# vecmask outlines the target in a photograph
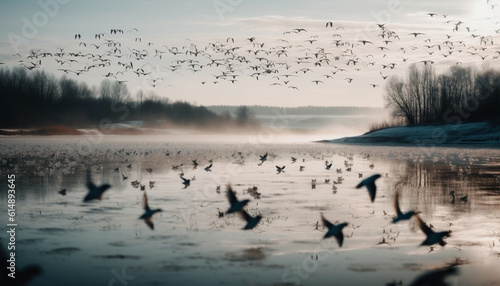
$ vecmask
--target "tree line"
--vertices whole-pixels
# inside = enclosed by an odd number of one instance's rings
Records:
[[[483,121],[488,120],[497,122],[500,117],[500,71],[486,66],[481,71],[474,67],[457,65],[450,68],[443,73],[437,74],[433,65],[422,65],[412,64],[409,68],[406,78],[395,76],[390,77],[385,87],[385,95],[386,105],[390,110],[394,119],[401,120],[408,125],[416,125]]]
[[[236,114],[234,119],[229,113],[218,115],[202,106],[197,106],[181,101],[172,102],[167,98],[162,98],[152,92],[146,93],[140,90],[132,96],[125,84],[117,81],[103,80],[99,86],[90,87],[85,83],[65,77],[58,78],[41,70],[27,72],[25,68],[17,68],[11,69],[5,68],[0,70],[0,128],[16,128],[37,127],[49,125],[61,125],[73,127],[83,127],[137,120],[151,122],[169,122],[179,124],[204,126],[208,125],[229,124],[248,124],[251,118],[246,114]]]

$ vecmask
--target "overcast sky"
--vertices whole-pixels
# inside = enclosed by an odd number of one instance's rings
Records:
[[[32,70],[43,69],[58,76],[67,76],[97,86],[104,79],[123,81],[135,95],[138,90],[153,91],[160,96],[199,104],[262,105],[293,106],[311,105],[330,106],[383,106],[384,82],[383,76],[404,75],[409,64],[433,60],[437,70],[441,71],[454,64],[498,65],[500,14],[500,0],[408,1],[385,0],[347,1],[321,1],[205,0],[183,1],[93,1],[58,0],[24,1],[4,0],[0,3],[0,67],[29,66],[42,62]],[[76,76],[75,72],[96,63],[98,55],[111,63],[103,67],[93,68]],[[62,49],[65,55],[40,58],[27,58],[31,51],[56,53]],[[214,59],[229,65],[207,65]],[[133,68],[125,69],[120,63],[133,62]],[[124,34],[110,34],[111,29],[122,29]],[[141,51],[144,55],[139,59],[134,57],[134,51]],[[70,56],[69,52],[80,53],[86,57]],[[386,38],[388,31],[399,37]],[[95,34],[103,33],[101,39],[95,39]],[[82,39],[74,40],[75,34],[80,34]],[[134,73],[139,67],[144,74]],[[119,52],[108,52],[114,48],[119,48]],[[334,27],[325,27],[330,20]],[[192,51],[204,51],[194,56]],[[424,33],[415,37],[412,32]],[[376,23],[385,25],[382,30]],[[489,42],[481,43],[481,37]],[[300,27],[306,30],[297,32]],[[392,63],[394,68],[386,67]],[[364,44],[361,40],[371,41]]]

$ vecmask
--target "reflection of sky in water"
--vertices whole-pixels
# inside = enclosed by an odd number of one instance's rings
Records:
[[[18,262],[21,267],[34,262],[44,267],[44,274],[31,285],[106,285],[122,271],[134,278],[128,285],[161,285],[168,282],[172,285],[271,285],[281,283],[312,285],[338,284],[347,285],[378,285],[401,280],[407,285],[424,271],[445,266],[458,258],[468,263],[459,266],[459,276],[450,276],[447,281],[461,285],[483,285],[500,280],[497,270],[500,265],[500,231],[499,194],[500,151],[488,149],[418,149],[399,147],[371,147],[318,144],[279,144],[275,141],[262,144],[245,137],[223,139],[213,137],[180,139],[168,137],[134,137],[123,143],[123,137],[109,136],[98,144],[85,145],[85,141],[77,138],[51,137],[31,143],[25,138],[5,138],[1,144],[1,174],[15,173],[17,177]],[[423,219],[437,230],[453,230],[446,247],[417,247],[425,238],[413,221],[403,221],[395,225],[390,223],[393,213],[392,194],[395,189],[401,189],[400,205],[403,211],[419,210]],[[264,216],[258,228],[252,231],[241,231],[244,223],[236,216],[217,217],[217,211],[228,208],[223,186],[230,181],[239,198],[249,198],[248,212],[253,215],[260,213]],[[347,221],[350,225],[344,229],[345,239],[343,248],[339,249],[334,239],[321,241],[322,233],[314,228],[321,212],[333,222]],[[113,186],[104,196],[103,201],[86,204],[81,202],[85,192],[85,169],[91,168],[95,183],[108,182]],[[155,231],[151,231],[140,219],[142,192],[130,185],[134,179],[146,184],[150,207],[164,210],[154,218]],[[381,173],[376,201],[371,204],[366,190],[353,188],[359,181],[358,172],[365,178],[374,173]],[[262,199],[254,199],[243,191],[257,185]],[[195,178],[188,189],[182,189],[180,171],[187,178]],[[262,166],[257,166],[259,156],[267,152],[272,155]],[[345,179],[334,194],[332,187],[340,175]],[[275,165],[286,165],[285,173],[276,175]],[[6,198],[1,196],[0,212],[4,218]],[[212,173],[203,170],[211,158],[214,164]],[[326,170],[323,163],[333,160],[332,170]],[[195,158],[201,165],[194,171],[191,162]],[[66,198],[56,193],[63,188],[68,189]],[[351,173],[346,171],[345,161],[353,164]],[[317,189],[311,189],[311,179],[317,179]],[[457,192],[454,205],[449,192]],[[157,182],[151,191],[148,186],[150,180]],[[291,164],[290,156],[298,158],[297,163]],[[218,185],[222,185],[222,193],[215,192]],[[384,238],[389,244],[377,245]],[[458,199],[467,195],[467,203]],[[177,171],[171,166],[182,165]],[[124,181],[121,174],[129,177]]]

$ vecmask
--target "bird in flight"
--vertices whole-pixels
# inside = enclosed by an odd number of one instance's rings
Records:
[[[446,243],[443,239],[448,237],[451,236],[451,231],[434,232],[431,228],[426,225],[418,215],[415,215],[417,222],[418,225],[422,231],[426,235],[426,239],[420,244],[422,245],[426,245],[431,246],[437,243],[441,246],[445,246],[447,244]]]
[[[381,175],[380,174],[376,174],[371,176],[370,177],[363,180],[355,187],[358,188],[358,189],[364,186],[366,186],[367,190],[368,190],[371,201],[373,202],[375,198],[376,194],[376,189],[375,180],[381,177]]]
[[[204,171],[211,172],[211,168],[213,165],[214,164],[211,164],[203,169],[206,170]]]
[[[277,166],[276,165],[277,173],[277,174],[284,173],[284,170],[286,166],[281,167]]]
[[[428,271],[418,276],[409,286],[413,286],[434,285],[447,285],[449,284],[445,283],[445,278],[450,275],[455,274],[458,272],[458,268],[453,265],[452,265],[440,269]]]
[[[396,191],[394,196],[393,203],[396,213],[396,217],[394,218],[392,222],[395,223],[402,220],[407,220],[409,219],[414,215],[419,213],[414,211],[409,211],[403,214],[400,209],[399,204],[399,191]]]
[[[226,195],[230,205],[229,209],[225,213],[228,214],[241,211],[243,208],[250,200],[247,199],[239,201],[236,197],[236,196],[230,185],[227,185],[227,188]]]
[[[104,192],[111,187],[109,184],[104,184],[98,187],[91,180],[91,175],[90,170],[87,170],[87,182],[88,194],[85,196],[83,201],[86,202],[96,199],[97,199],[101,200]]]
[[[326,170],[330,170],[333,164],[333,160],[332,162],[328,164],[328,160],[326,163],[325,161],[325,168]]]
[[[268,153],[264,154],[266,155],[259,155],[261,163],[258,165],[262,165],[267,159]]]
[[[183,180],[182,184],[184,185],[184,189],[190,186],[190,181],[191,181],[190,179],[186,179],[182,177],[180,178]]]
[[[153,210],[149,207],[146,192],[144,192],[142,202],[143,207],[145,211],[144,214],[139,217],[139,219],[143,219],[145,222],[150,228],[150,229],[154,230],[154,225],[152,221],[152,219],[153,215],[157,212],[161,212],[163,210],[159,208]]]
[[[343,228],[347,226],[349,224],[345,222],[335,225],[333,224],[324,217],[323,213],[321,213],[320,212],[323,225],[327,228],[327,231],[323,238],[323,239],[328,238],[334,236],[337,241],[339,247],[342,247],[344,236],[342,232]]]
[[[242,209],[243,210],[238,211],[239,216],[246,221],[246,224],[244,228],[242,229],[246,230],[250,230],[254,228],[260,221],[262,218],[261,214],[254,217],[253,217],[248,214],[246,210]]]

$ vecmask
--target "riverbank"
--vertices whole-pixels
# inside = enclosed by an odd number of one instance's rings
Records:
[[[500,125],[487,122],[477,122],[473,123],[467,123],[439,125],[394,127],[382,129],[366,133],[362,135],[328,140],[323,140],[320,142],[350,144],[367,144],[390,145],[403,145],[425,147],[430,147],[446,145],[478,145],[492,147],[500,146]]]

